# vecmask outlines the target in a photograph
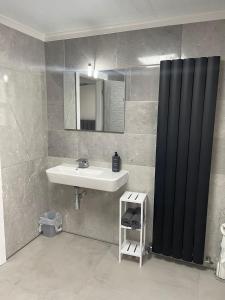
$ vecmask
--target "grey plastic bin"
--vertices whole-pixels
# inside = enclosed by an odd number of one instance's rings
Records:
[[[56,234],[55,226],[49,225],[42,225],[42,232],[44,236],[49,237],[54,237]]]
[[[62,231],[62,218],[60,214],[61,213],[50,211],[45,213],[40,217],[39,224],[39,232],[42,232],[44,236],[49,237],[53,237],[58,233]]]

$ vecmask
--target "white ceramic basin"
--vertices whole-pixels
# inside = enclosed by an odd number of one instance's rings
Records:
[[[127,183],[128,179],[128,171],[122,170],[119,172],[113,172],[108,168],[97,167],[91,166],[87,168],[83,169],[79,168],[75,165],[69,164],[63,164],[46,170],[47,175],[50,182],[67,185],[93,189],[106,191],[113,192],[117,190],[125,184]]]

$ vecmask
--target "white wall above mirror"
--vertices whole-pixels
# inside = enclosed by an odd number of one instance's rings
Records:
[[[86,72],[80,72],[64,71],[64,128],[72,130],[83,130],[107,132],[124,133],[125,117],[125,92],[126,88],[125,83],[125,75],[123,70],[111,70],[109,71],[93,72],[92,76]]]

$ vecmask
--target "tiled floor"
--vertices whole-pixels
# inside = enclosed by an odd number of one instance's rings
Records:
[[[49,239],[41,236],[35,240],[11,258],[8,263],[0,267],[0,299],[5,300],[65,300],[92,300],[140,300],[144,299],[165,300],[187,299],[194,300],[201,299],[220,300],[225,299],[225,283],[215,279],[213,272],[204,270],[204,271],[160,259],[152,258],[146,261],[143,267],[140,269],[137,263],[131,260],[123,260],[121,264],[118,263],[117,257],[118,247],[78,236],[63,233],[53,239]]]

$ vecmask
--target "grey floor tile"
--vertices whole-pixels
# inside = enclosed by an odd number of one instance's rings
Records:
[[[41,237],[34,241],[10,259],[8,263],[1,267],[0,272],[0,298],[5,300],[12,299],[61,299],[59,295],[68,296],[68,299],[76,299],[75,296],[80,290],[86,286],[86,281],[92,276],[97,265],[107,251],[109,246],[106,244],[80,237],[75,237],[64,233],[52,239]]]
[[[129,259],[124,259],[120,265],[118,262],[118,247],[101,242],[69,234],[63,233],[51,239],[40,236],[35,240],[15,255],[4,265],[0,269],[0,298],[6,300],[24,300],[28,299],[37,300],[59,300],[63,299],[88,300],[138,299],[165,300],[201,300],[205,299],[216,300],[220,300],[224,299],[225,287],[224,283],[216,279],[212,271],[206,270],[206,271],[161,259],[157,258],[146,259],[142,268],[140,269],[137,261]]]
[[[202,271],[200,272],[199,291],[199,300],[223,300],[225,297],[225,282],[218,279],[217,279],[212,271],[209,271],[205,270],[207,271]]]

